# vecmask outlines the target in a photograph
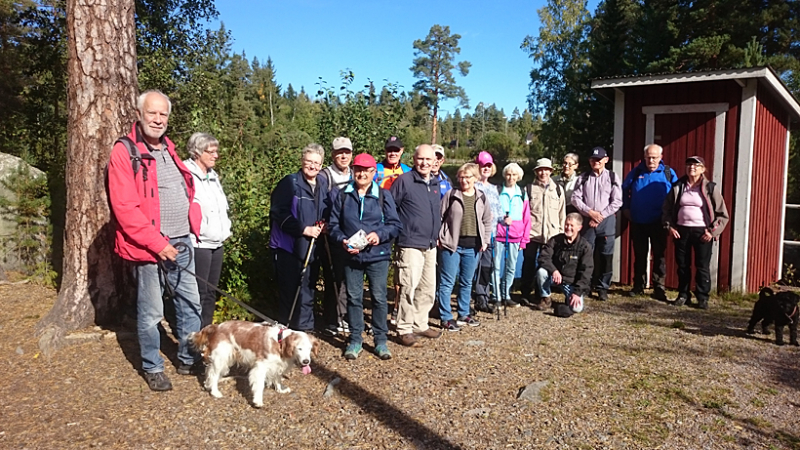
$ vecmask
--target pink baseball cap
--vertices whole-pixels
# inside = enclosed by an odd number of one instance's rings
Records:
[[[483,166],[489,164],[493,164],[493,158],[490,153],[489,153],[485,151],[481,151],[478,155],[476,159],[476,162],[481,166]]]

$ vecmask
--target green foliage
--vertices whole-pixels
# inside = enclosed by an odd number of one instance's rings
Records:
[[[4,188],[13,194],[10,198],[0,196],[0,211],[7,219],[11,219],[16,225],[16,229],[12,235],[4,240],[3,244],[8,252],[14,252],[21,262],[24,268],[24,272],[37,282],[49,286],[54,286],[56,275],[49,263],[49,253],[52,234],[52,230],[49,224],[50,200],[46,176],[34,176],[27,165],[21,164],[2,181]]]
[[[478,145],[477,151],[486,151],[492,154],[497,163],[498,167],[500,167],[502,162],[507,160],[518,144],[508,135],[504,133],[495,131],[490,131],[483,136]]]

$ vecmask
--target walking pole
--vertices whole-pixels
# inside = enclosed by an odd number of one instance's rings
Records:
[[[329,245],[329,241],[326,233],[323,237],[325,248],[327,255],[331,273],[332,275],[337,301],[338,303],[338,297],[340,292],[341,284],[337,282],[333,263],[331,250]]]
[[[500,316],[501,300],[499,300],[499,292],[500,288],[494,281],[495,273],[495,252],[497,251],[496,247],[497,243],[496,236],[493,236],[494,242],[492,246],[492,262],[491,260],[492,277],[493,293],[497,302],[497,306],[494,311],[496,320],[500,320]]]
[[[505,271],[508,271],[509,267],[508,266],[508,261],[510,253],[508,238],[509,238],[509,225],[504,221],[506,231],[505,238],[505,244],[504,257]],[[503,303],[503,308],[504,316],[507,317],[507,306],[505,300]],[[509,217],[509,212],[507,211],[505,215],[504,219]],[[510,296],[510,287],[507,287],[509,291]]]
[[[304,276],[307,270],[308,266],[316,239],[317,238],[312,238],[309,247],[300,276],[300,278],[297,289],[292,306],[289,317],[287,321],[287,326],[290,326],[292,321],[293,315],[300,292],[302,288]],[[322,224],[321,220],[315,223],[315,226],[320,227]]]

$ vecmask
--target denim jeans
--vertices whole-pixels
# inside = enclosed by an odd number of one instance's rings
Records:
[[[551,275],[543,268],[539,268],[536,273],[535,280],[538,289],[541,293],[541,297],[550,297],[553,280]],[[569,301],[575,287],[569,284],[562,284],[559,285],[565,296],[565,303],[569,306]],[[583,302],[583,296],[580,296],[582,304]]]
[[[440,270],[440,284],[438,294],[438,299],[441,321],[448,321],[453,319],[450,300],[456,281],[458,277],[459,292],[457,298],[457,312],[459,317],[464,317],[469,315],[470,298],[473,278],[480,254],[479,249],[458,246],[455,252],[442,248],[441,252],[442,266]]]
[[[520,249],[520,243],[507,243],[508,249],[506,253],[506,243],[502,242],[497,242],[494,258],[494,282],[498,289],[496,296],[497,301],[509,300],[511,297],[510,293],[514,280],[516,265]],[[506,260],[505,268],[503,263]]]
[[[178,340],[178,360],[185,364],[193,364],[201,355],[191,352],[187,340],[189,333],[199,331],[201,322],[201,304],[196,280],[192,275],[177,268],[176,264],[193,272],[195,271],[192,243],[190,237],[170,238],[170,244],[174,246],[180,242],[187,244],[188,250],[181,251],[176,258],[176,263],[164,262],[164,266],[167,270],[166,279],[156,263],[141,263],[134,266],[135,275],[137,282],[137,330],[143,371],[147,373],[164,372],[164,361],[160,354],[160,332],[158,326],[164,315],[163,293],[171,291],[165,286],[165,281],[169,283],[174,293],[173,301],[175,306],[176,320],[176,329],[172,332]]]
[[[345,285],[347,289],[347,314],[350,331],[349,343],[354,344],[361,344],[363,340],[362,334],[364,330],[363,285],[364,274],[366,274],[373,300],[372,311],[372,323],[375,345],[385,344],[387,340],[388,329],[387,322],[387,280],[390,261],[386,260],[362,264],[355,264],[349,263],[344,266]]]

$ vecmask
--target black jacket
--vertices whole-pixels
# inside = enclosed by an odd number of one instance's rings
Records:
[[[590,282],[594,267],[593,252],[590,243],[578,235],[571,244],[567,242],[565,234],[561,233],[549,239],[546,245],[541,249],[538,261],[540,266],[551,274],[558,270],[562,277],[562,284],[575,286],[575,293],[582,296],[590,294]]]

